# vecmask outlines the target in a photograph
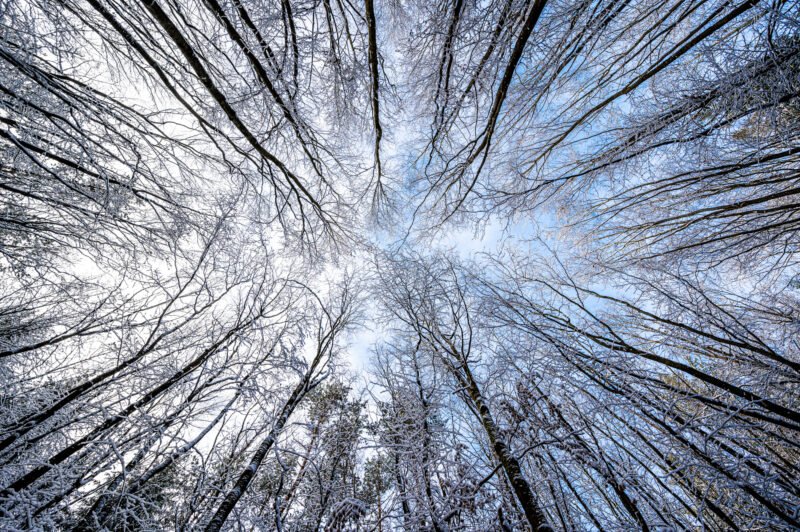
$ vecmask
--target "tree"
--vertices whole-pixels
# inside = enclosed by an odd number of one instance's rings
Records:
[[[473,351],[473,340],[477,349],[477,339],[473,337],[473,327],[467,294],[452,266],[445,263],[445,267],[437,271],[425,271],[425,266],[420,267],[421,272],[398,276],[393,272],[385,274],[383,287],[387,290],[387,308],[394,308],[394,317],[409,328],[446,369],[457,385],[459,392],[479,421],[490,448],[505,475],[530,527],[534,530],[550,530],[549,525],[518,459],[510,449],[476,375],[477,356]],[[400,281],[391,284],[391,277]]]

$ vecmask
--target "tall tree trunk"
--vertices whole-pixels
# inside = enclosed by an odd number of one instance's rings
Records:
[[[484,399],[479,386],[475,380],[467,364],[463,364],[463,373],[458,373],[457,377],[467,392],[471,401],[477,410],[482,426],[486,434],[496,458],[499,462],[510,484],[530,526],[535,531],[551,531],[552,529],[539,505],[531,488],[522,473],[521,466],[516,457],[512,454],[503,440],[490,410]]]
[[[311,369],[297,385],[283,407],[271,431],[258,447],[247,466],[240,475],[234,486],[227,494],[220,505],[217,511],[209,522],[205,529],[206,532],[218,532],[237,503],[245,492],[255,476],[263,460],[274,444],[289,418],[303,398],[311,388]]]

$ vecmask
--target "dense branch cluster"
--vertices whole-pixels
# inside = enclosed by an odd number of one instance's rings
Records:
[[[800,4],[783,0],[273,0],[0,0],[0,530],[431,530],[792,530],[800,528],[800,29]],[[474,231],[473,253],[462,242]]]

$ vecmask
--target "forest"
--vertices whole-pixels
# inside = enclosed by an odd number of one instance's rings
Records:
[[[800,1],[771,0],[0,0],[0,531],[433,531],[800,531]]]

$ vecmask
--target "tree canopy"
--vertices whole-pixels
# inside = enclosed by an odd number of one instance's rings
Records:
[[[556,531],[613,530],[797,530],[800,521],[800,3],[771,0],[0,0],[0,530]]]

